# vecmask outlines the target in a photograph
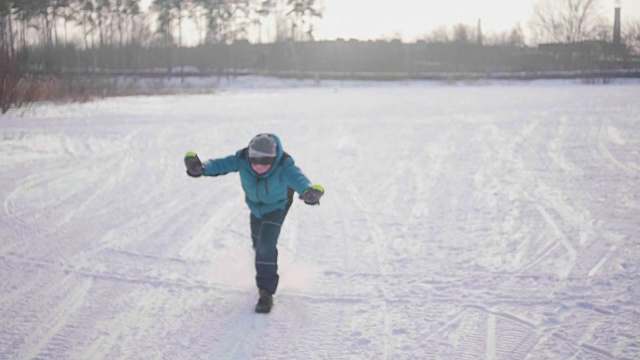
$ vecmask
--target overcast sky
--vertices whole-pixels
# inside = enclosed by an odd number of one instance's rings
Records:
[[[446,0],[440,1],[416,0],[373,1],[367,0],[324,0],[325,6],[325,11],[322,22],[318,24],[317,37],[322,38],[337,38],[335,37],[374,39],[400,35],[406,40],[412,40],[429,32],[434,28],[441,26],[450,26],[460,23],[475,25],[478,19],[482,19],[483,29],[493,29],[504,30],[513,28],[519,21],[523,27],[530,16],[533,0]]]
[[[386,1],[364,0],[324,0],[324,15],[322,21],[318,23],[316,37],[322,39],[349,38],[372,39],[393,37],[397,34],[402,36],[403,40],[411,41],[421,37],[437,27],[442,26],[450,27],[459,23],[475,26],[478,20],[481,19],[483,32],[489,33],[507,31],[519,23],[526,32],[535,0],[402,0]],[[617,2],[621,6],[623,17],[633,17],[637,20],[640,13],[640,0],[621,0]],[[615,0],[600,0],[604,11],[604,15],[613,19]]]
[[[511,30],[518,24],[528,36],[528,24],[532,16],[533,5],[537,0],[377,0],[316,0],[323,10],[323,17],[316,22],[314,35],[317,40],[332,40],[338,38],[351,39],[387,39],[400,37],[402,40],[410,42],[423,38],[434,29],[443,26],[450,29],[453,25],[461,23],[474,27],[481,18],[483,33],[488,35]],[[602,6],[603,14],[613,24],[614,9],[617,3],[622,9],[623,22],[632,19],[640,22],[640,0],[599,0]],[[186,24],[186,34],[193,32],[193,24]],[[143,8],[147,7],[153,0],[142,0]]]

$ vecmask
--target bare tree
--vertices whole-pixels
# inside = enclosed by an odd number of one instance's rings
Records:
[[[248,38],[248,30],[251,25],[251,19],[252,5],[251,1],[247,0],[233,0],[231,4],[231,40],[232,42],[237,40],[244,39]]]
[[[284,41],[291,38],[289,22],[287,11],[287,0],[273,0],[273,12],[275,20],[275,41],[277,42]]]
[[[195,27],[197,36],[197,45],[203,44],[204,40],[205,22],[205,11],[201,3],[196,1],[190,1],[185,5],[187,14],[187,18],[192,21]]]
[[[601,8],[600,0],[537,0],[534,5],[531,26],[538,38],[538,42],[551,41],[569,43],[574,43],[592,38],[597,31],[598,24],[602,23]]]
[[[453,40],[456,42],[467,43],[471,41],[476,37],[476,33],[474,27],[461,23],[460,23],[453,26]]]
[[[140,7],[140,0],[126,0],[125,3],[126,14],[128,17],[130,35],[130,39],[129,43],[134,44],[136,40],[136,35],[137,31],[136,26],[137,20],[140,16],[141,12]]]
[[[449,29],[445,26],[439,26],[434,28],[431,32],[424,37],[424,40],[429,43],[445,43],[449,42],[451,38]]]
[[[269,39],[269,19],[271,15],[275,12],[275,5],[272,0],[256,0],[260,2],[254,9],[255,13],[253,17],[252,23],[257,26],[257,37],[258,43],[263,43],[263,34],[266,29],[266,34],[265,38]]]
[[[640,21],[633,22],[629,22],[625,24],[622,35],[623,41],[627,46],[629,50],[636,54],[640,54]]]
[[[313,39],[313,32],[314,30],[312,22],[314,18],[322,18],[322,12],[317,7],[316,0],[287,0],[287,4],[290,8],[286,15],[294,18],[292,25],[292,39],[295,40],[302,41],[305,33],[308,39]]]
[[[76,22],[80,25],[82,29],[82,33],[84,44],[85,49],[89,49],[91,47],[89,43],[89,38],[93,39],[93,36],[96,28],[94,16],[94,6],[92,2],[84,0],[80,0],[74,4],[74,10],[76,14]]]
[[[204,9],[202,13],[206,22],[206,34],[204,40],[206,44],[223,43],[227,43],[233,41],[233,26],[232,22],[234,13],[233,10],[234,9],[232,0],[198,0],[197,5]]]
[[[517,47],[521,48],[526,46],[525,36],[522,29],[519,24],[510,30],[502,32],[490,34],[485,35],[484,39],[484,45],[504,46],[508,46]]]
[[[15,51],[14,35],[13,22],[13,17],[12,2],[0,2],[0,29],[3,31],[0,35],[0,53],[5,54],[5,52],[11,56]]]

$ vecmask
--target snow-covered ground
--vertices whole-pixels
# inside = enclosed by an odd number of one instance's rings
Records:
[[[319,87],[233,87],[212,95],[113,98],[84,104],[42,105],[12,111],[0,118],[0,278],[0,359],[640,359],[640,83],[589,85],[543,82],[467,86],[432,84],[325,84]],[[191,149],[205,159],[233,154],[259,132],[275,132],[309,178],[327,189],[319,208],[296,201],[286,221],[279,242],[281,283],[271,315],[253,313],[256,297],[249,220],[237,174],[196,180],[185,175],[182,156]]]

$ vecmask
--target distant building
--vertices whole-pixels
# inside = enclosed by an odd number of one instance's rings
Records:
[[[616,7],[615,10],[614,23],[613,42],[616,46],[621,44],[621,11],[620,7]]]

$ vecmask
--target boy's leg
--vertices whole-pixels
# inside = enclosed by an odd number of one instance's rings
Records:
[[[266,214],[259,221],[260,224],[257,239],[255,243],[256,256],[255,260],[256,274],[256,281],[258,288],[267,290],[272,296],[276,291],[279,279],[277,260],[278,256],[277,243],[281,228],[287,213],[287,210],[278,210]],[[252,230],[254,223],[252,220]]]
[[[256,248],[256,244],[259,238],[261,224],[261,220],[251,213],[250,216],[250,225],[252,244],[254,251]]]

